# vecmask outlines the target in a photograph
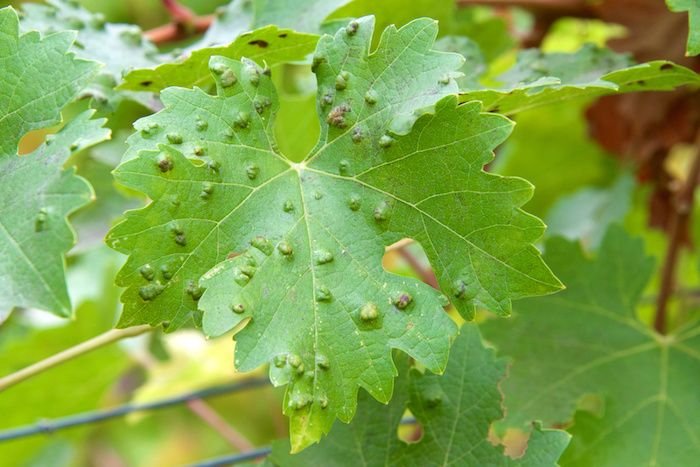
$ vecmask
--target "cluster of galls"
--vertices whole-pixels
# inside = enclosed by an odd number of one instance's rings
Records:
[[[315,374],[315,370],[311,369],[306,369],[301,357],[297,354],[293,353],[288,353],[275,356],[272,362],[277,369],[288,369],[293,377],[298,380],[303,378],[308,380],[309,385],[313,381]],[[305,408],[313,402],[313,396],[307,393],[299,391],[293,391],[289,399],[288,406],[296,411]],[[317,354],[315,358],[315,367],[322,371],[327,371],[330,367],[330,361],[325,355]],[[317,403],[322,409],[326,409],[329,404],[328,398],[324,395],[317,397]]]
[[[239,111],[235,116],[231,124],[224,129],[221,135],[227,140],[233,140],[235,136],[235,130],[244,130],[249,128],[252,120],[251,113],[247,111]],[[225,88],[230,87],[238,83],[238,78],[230,67],[220,62],[216,62],[211,65],[212,72],[219,76],[221,84]],[[269,75],[269,68],[261,71],[251,62],[244,65],[243,73],[250,84],[257,87],[260,82],[260,74]],[[257,95],[252,102],[251,110],[260,115],[267,111],[272,105],[270,97]],[[140,134],[144,139],[149,139],[160,133],[162,129],[160,124],[153,120],[144,124],[140,130]],[[160,154],[156,159],[156,166],[163,174],[174,169],[174,162],[168,154]],[[171,131],[164,134],[163,140],[171,145],[179,146],[185,143],[185,137],[179,131]],[[203,136],[193,136],[199,142],[192,147],[192,155],[203,158],[206,154]],[[205,133],[209,128],[209,122],[200,115],[195,115],[194,126],[197,133]],[[254,180],[259,172],[259,168],[253,164],[246,167],[246,173],[249,179]],[[220,165],[217,161],[211,160],[206,163],[212,172],[218,172]],[[207,199],[207,195],[203,193],[202,198]]]
[[[325,93],[320,100],[321,108],[326,108],[332,105],[335,97],[342,97],[344,92],[351,88],[352,78],[348,71],[343,70],[336,76],[334,84],[335,93],[330,91]],[[349,125],[349,115],[352,111],[352,107],[349,102],[343,102],[331,108],[326,117],[326,122],[332,127],[340,129],[346,129]],[[356,126],[352,128],[351,139],[354,143],[358,144],[362,142],[367,132],[361,126]],[[379,99],[378,93],[373,89],[368,89],[364,95],[364,100],[367,105],[371,106],[375,106]],[[350,37],[355,35],[359,29],[360,25],[357,21],[351,21],[345,29],[345,34]],[[386,133],[378,141],[379,146],[386,149],[392,145],[394,139]],[[326,58],[318,54],[314,56],[312,64],[312,71],[316,71],[320,65],[326,61]]]

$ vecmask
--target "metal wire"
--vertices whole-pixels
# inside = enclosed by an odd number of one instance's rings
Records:
[[[272,450],[270,446],[266,446],[243,453],[227,455],[198,462],[190,465],[189,467],[218,467],[232,465],[239,463],[264,457],[270,454]]]
[[[155,410],[183,403],[191,400],[204,398],[256,388],[268,384],[267,378],[255,378],[234,383],[212,387],[178,396],[142,404],[127,404],[113,408],[82,413],[51,420],[47,419],[38,421],[37,423],[7,430],[0,432],[0,442],[41,434],[49,434],[63,429],[102,421],[123,416],[133,412]]]
[[[206,460],[191,464],[187,467],[221,467],[231,465],[268,456],[272,450],[270,446],[266,446],[242,453],[232,454]],[[413,417],[405,417],[400,422],[401,425],[412,425],[417,423],[417,420]]]

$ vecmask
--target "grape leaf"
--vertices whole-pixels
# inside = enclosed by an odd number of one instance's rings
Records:
[[[109,139],[110,131],[102,127],[105,119],[90,120],[93,111],[86,111],[71,121],[62,130],[34,152],[22,157],[11,156],[0,159],[0,200],[2,208],[0,212],[0,270],[3,280],[0,284],[0,309],[8,310],[15,306],[40,308],[61,316],[71,316],[72,309],[65,285],[63,256],[73,245],[75,240],[73,231],[65,217],[94,198],[92,188],[84,179],[75,175],[74,169],[63,170],[62,166],[71,153]]]
[[[214,20],[201,39],[187,48],[187,50],[194,50],[207,47],[222,46],[234,41],[239,34],[255,29],[254,25],[253,7],[254,9],[253,0],[234,0],[216,11],[216,15]]]
[[[545,105],[549,105],[566,100],[586,97],[591,98],[605,95],[644,91],[672,90],[683,85],[700,85],[700,75],[689,69],[667,61],[660,60],[627,67],[629,60],[626,56],[617,54],[606,49],[600,49],[588,44],[575,53],[554,53],[546,54],[534,49],[521,52],[514,67],[497,78],[503,82],[499,88],[463,90],[461,97],[462,102],[477,100],[482,102],[486,110],[510,115]]]
[[[211,85],[214,81],[208,71],[209,59],[213,56],[222,56],[236,59],[246,57],[271,66],[280,62],[302,60],[313,51],[318,39],[317,35],[300,33],[287,29],[281,29],[276,26],[268,26],[239,34],[228,46],[212,47],[196,50],[182,60],[172,63],[165,63],[152,68],[137,69],[127,74],[118,89],[158,92],[169,86],[179,86],[186,87]]]
[[[59,122],[61,108],[75,97],[85,84],[96,74],[98,67],[96,63],[77,59],[66,52],[74,39],[74,34],[67,32],[52,34],[41,39],[38,33],[34,32],[19,35],[17,14],[11,7],[0,9],[0,159],[15,158],[20,138],[29,131],[44,128]]]
[[[487,64],[483,55],[477,43],[466,37],[462,36],[444,36],[437,41],[435,45],[436,49],[448,52],[453,52],[461,54],[465,58],[465,62],[460,70],[464,76],[457,78],[457,83],[461,89],[474,88],[479,88],[479,80],[487,69]]]
[[[146,194],[155,201],[144,209],[132,212],[107,235],[109,245],[131,256],[116,280],[126,288],[121,326],[169,321],[173,329],[187,322],[199,306],[204,311],[203,326],[207,335],[219,335],[246,322],[246,328],[237,335],[236,366],[244,371],[274,360],[271,378],[277,384],[289,384],[285,412],[292,415],[293,447],[298,450],[325,434],[336,416],[348,422],[354,414],[358,385],[366,388],[377,400],[388,402],[395,372],[390,354],[392,348],[402,349],[437,373],[444,368],[454,325],[444,313],[436,290],[415,280],[386,273],[380,265],[385,246],[409,236],[423,245],[443,288],[463,315],[471,318],[475,303],[507,316],[514,298],[557,291],[560,286],[531,243],[542,235],[543,223],[519,209],[531,196],[532,186],[524,180],[487,174],[481,168],[493,158],[492,151],[509,133],[513,124],[502,116],[482,114],[478,102],[458,107],[453,71],[462,65],[460,56],[431,50],[438,24],[430,19],[415,20],[402,28],[385,30],[377,50],[369,54],[374,19],[367,16],[320,40],[315,58],[322,132],[319,143],[303,163],[292,163],[276,152],[272,127],[277,104],[271,81],[253,62],[214,57],[210,64],[218,84],[216,97],[196,89],[167,88],[162,94],[165,110],[137,122],[127,159],[114,173],[121,183]],[[233,258],[216,266],[199,285],[201,276],[229,256]]]
[[[329,19],[323,24],[325,31],[325,26],[340,21],[368,15],[375,15],[377,29],[383,29],[393,24],[398,27],[408,23],[415,18],[424,17],[429,17],[438,21],[440,26],[440,35],[462,36],[476,43],[488,63],[514,46],[514,40],[510,36],[506,21],[488,8],[459,6],[452,0],[413,0],[409,2],[402,0],[383,0],[379,3],[375,0],[352,0],[331,14]]]
[[[26,2],[22,7],[24,13],[21,23],[23,30],[35,30],[46,33],[62,30],[77,30],[77,40],[71,49],[78,57],[92,60],[105,64],[103,72],[110,75],[116,83],[121,80],[123,71],[137,67],[148,67],[158,62],[158,50],[143,34],[136,25],[107,23],[102,13],[93,13],[85,9],[77,2],[65,0],[48,0],[47,5]]]
[[[80,97],[92,97],[94,107],[112,113],[124,99],[129,99],[155,111],[159,109],[159,105],[150,94],[135,93],[126,91],[115,91],[114,87],[121,81],[124,72],[137,67],[150,67],[161,61],[155,45],[148,40],[136,25],[107,23],[102,13],[94,13],[85,9],[77,2],[66,0],[49,0],[47,5],[26,2],[22,7],[24,14],[20,23],[23,30],[35,30],[45,34],[60,30],[76,30],[77,38],[71,49],[76,56],[96,61],[105,65],[97,78],[90,82],[82,92]]]
[[[204,37],[186,50],[189,55],[174,63],[166,63],[153,68],[137,69],[128,74],[119,89],[158,92],[169,86],[202,87],[213,84],[213,79],[207,71],[209,59],[213,56],[222,56],[238,59],[245,57],[270,66],[284,62],[302,61],[313,51],[318,39],[319,24],[331,12],[348,0],[325,1],[307,0],[290,3],[284,0],[234,0],[221,11]]]
[[[687,11],[689,19],[689,32],[687,46],[687,56],[694,56],[700,54],[700,4],[695,0],[666,0],[666,3],[669,9],[673,12],[682,12]]]
[[[624,172],[610,186],[602,188],[592,187],[583,188],[570,195],[561,197],[552,207],[547,216],[546,221],[548,227],[547,236],[562,236],[573,240],[578,238],[586,247],[597,249],[604,235],[610,225],[624,219],[631,206],[635,182],[634,178],[631,174]]]
[[[58,122],[61,108],[71,100],[94,75],[98,67],[96,63],[76,59],[67,51],[74,37],[72,33],[53,34],[41,39],[36,31],[19,36],[17,13],[9,8],[0,10],[0,140],[0,261],[0,309],[6,311],[15,306],[36,307],[64,316],[70,315],[71,308],[64,281],[62,256],[73,244],[73,234],[65,219],[66,215],[91,200],[91,189],[85,181],[62,169],[63,164],[73,150],[94,144],[108,137],[109,131],[101,128],[104,121],[89,121],[90,113],[86,113],[63,129],[50,144],[45,144],[29,155],[17,157],[17,148],[20,138],[29,131],[42,128]]]
[[[349,459],[362,459],[365,466],[440,466],[450,465],[471,466],[555,466],[570,437],[564,431],[534,429],[523,457],[514,459],[504,455],[502,447],[493,445],[488,439],[489,428],[492,422],[504,416],[498,384],[504,378],[506,362],[494,356],[494,352],[484,347],[476,325],[465,324],[455,342],[449,363],[443,376],[422,374],[416,370],[409,371],[405,363],[397,380],[397,393],[388,406],[374,401],[366,394],[361,394],[356,419],[349,425],[336,425],[322,444],[310,448],[296,455],[289,455],[289,442],[275,442],[270,459],[272,463],[284,467],[319,465],[328,466],[346,466]],[[396,437],[397,429],[407,405],[424,430],[420,441],[407,445]]]
[[[579,399],[592,394],[601,398],[604,408],[599,416],[582,411],[571,429],[574,439],[562,458],[562,465],[590,466],[649,465],[693,465],[700,454],[700,426],[692,417],[700,411],[700,400],[694,395],[700,370],[700,327],[696,321],[665,336],[659,335],[637,319],[635,309],[653,270],[653,260],[645,255],[641,241],[629,237],[621,228],[614,227],[605,235],[596,258],[586,258],[576,244],[560,239],[548,241],[545,257],[567,286],[567,290],[549,299],[529,299],[519,303],[516,316],[507,323],[487,323],[483,328],[484,336],[506,354],[513,356],[514,362],[503,385],[509,424],[525,423],[534,413],[548,424],[569,422]]]
[[[256,0],[254,3],[255,25],[260,26],[272,24],[282,25],[300,31],[306,31],[315,33],[319,32],[321,22],[325,19],[332,13],[344,5],[350,2],[350,0],[298,0],[294,2],[290,2],[283,0]]]
[[[331,12],[349,0],[327,0],[322,2],[318,0],[304,0],[291,3],[286,0],[233,0],[227,5],[217,10],[216,18],[201,40],[188,47],[188,51],[206,47],[226,45],[236,39],[238,35],[245,32],[271,25],[313,34],[319,34],[321,21]]]

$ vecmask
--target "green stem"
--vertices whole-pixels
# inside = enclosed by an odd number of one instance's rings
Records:
[[[136,336],[153,330],[154,328],[148,325],[143,325],[120,329],[113,329],[38,362],[2,378],[0,378],[0,392],[5,390],[27,379],[37,375],[47,370],[79,356],[125,338]]]

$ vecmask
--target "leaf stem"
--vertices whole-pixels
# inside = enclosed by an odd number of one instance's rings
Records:
[[[81,355],[92,351],[104,346],[125,338],[136,336],[153,330],[154,328],[148,325],[143,325],[120,329],[113,329],[49,357],[4,377],[0,379],[0,392],[25,380],[41,373],[56,366],[71,360]]]
[[[700,175],[700,131],[696,138],[696,152],[686,181],[677,194],[669,231],[669,240],[662,271],[660,290],[657,300],[654,327],[660,334],[665,334],[667,330],[668,301],[673,293],[675,282],[677,264],[680,252],[689,224],[693,209],[695,189]]]

